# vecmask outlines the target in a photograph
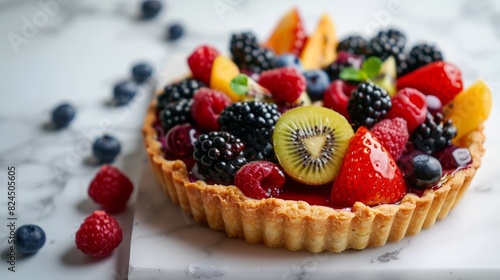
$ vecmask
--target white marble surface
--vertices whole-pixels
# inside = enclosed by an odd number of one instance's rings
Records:
[[[159,82],[183,75],[177,61],[201,43],[208,43],[226,51],[230,31],[253,29],[264,39],[276,22],[276,18],[293,5],[294,1],[247,1],[243,0],[167,1],[167,7],[160,17],[150,22],[139,22],[135,18],[139,1],[66,1],[51,15],[15,49],[9,41],[10,32],[22,35],[25,19],[32,22],[43,10],[38,1],[2,0],[0,5],[0,80],[3,88],[0,94],[0,183],[3,187],[0,196],[0,279],[7,279],[159,279],[248,279],[258,277],[264,279],[382,279],[423,279],[498,279],[500,275],[500,224],[499,187],[494,158],[500,154],[499,135],[493,124],[500,120],[497,95],[486,129],[488,150],[483,164],[464,199],[448,218],[416,236],[383,247],[338,254],[295,252],[247,244],[238,239],[227,239],[224,234],[195,223],[162,195],[144,158],[140,127],[151,90],[146,87],[129,107],[119,109],[105,107],[114,83],[127,77],[131,64],[145,60],[155,65]],[[357,1],[309,1],[298,4],[309,31],[322,11],[332,14],[341,36],[353,30],[364,31],[388,23],[400,27],[408,34],[410,43],[422,40],[434,41],[443,49],[447,58],[462,69],[466,86],[481,77],[488,82],[496,95],[500,88],[500,1],[423,1],[395,0]],[[98,206],[89,201],[86,191],[98,167],[85,165],[91,141],[102,132],[112,133],[120,139],[124,149],[116,163],[135,183],[136,190],[126,212],[117,216],[124,229],[124,241],[111,257],[99,260],[88,259],[75,249],[74,234],[82,220]],[[16,273],[8,272],[5,256],[7,246],[6,215],[6,168],[10,164],[18,168],[17,210],[18,224],[35,223],[43,227],[48,235],[45,247],[34,256],[16,259]],[[61,101],[69,101],[77,107],[78,115],[69,129],[57,132],[42,130],[51,109]],[[164,42],[165,24],[178,20],[186,24],[188,34],[179,43]],[[400,4],[400,13],[387,7],[394,1]],[[385,11],[391,11],[390,19]]]

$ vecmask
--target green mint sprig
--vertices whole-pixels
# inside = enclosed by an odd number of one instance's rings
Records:
[[[245,95],[250,89],[248,82],[249,77],[247,75],[243,74],[239,74],[231,80],[230,85],[231,89],[236,93],[240,95]]]
[[[351,81],[361,82],[366,81],[372,79],[379,73],[382,66],[382,62],[380,58],[371,56],[362,63],[361,69],[358,69],[351,67],[346,68],[342,70],[339,76],[342,80]]]

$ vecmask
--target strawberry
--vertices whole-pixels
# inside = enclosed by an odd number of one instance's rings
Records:
[[[290,66],[286,66],[281,68],[265,71],[261,73],[258,83],[267,89],[271,92],[273,98],[278,102],[293,102],[297,100],[301,94],[306,88],[306,81],[304,76],[294,67]]]
[[[330,108],[344,116],[349,122],[351,120],[347,111],[347,107],[348,101],[352,91],[356,89],[356,85],[351,84],[339,79],[331,82],[329,86],[325,92],[323,98],[324,107]]]
[[[215,59],[219,54],[218,50],[210,46],[206,45],[202,45],[197,48],[188,58],[187,60],[193,76],[195,79],[199,80],[208,85],[210,82],[211,71],[213,63]]]
[[[440,99],[442,104],[444,105],[451,101],[458,93],[462,91],[463,87],[461,72],[455,65],[442,61],[438,61],[419,68],[416,70],[408,74],[403,76],[397,80],[397,90],[402,89],[407,87],[416,89],[427,95],[434,95]]]
[[[334,182],[331,192],[330,202],[333,207],[339,208],[352,207],[357,200],[369,206],[373,206],[386,203],[394,203],[400,200],[406,194],[406,187],[404,179],[401,172],[392,157],[388,152],[373,135],[369,130],[362,126],[357,131],[351,140],[338,175]]]

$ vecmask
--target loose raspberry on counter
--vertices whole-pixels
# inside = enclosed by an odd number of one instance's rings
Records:
[[[116,220],[103,211],[94,211],[91,215],[86,218],[76,233],[75,240],[78,249],[84,253],[96,257],[104,257],[110,255],[115,248],[122,242],[122,229]]]
[[[97,203],[101,205],[103,209],[111,213],[117,213],[124,210],[133,190],[133,183],[118,169],[110,165],[103,165],[90,184],[88,191],[89,196]]]

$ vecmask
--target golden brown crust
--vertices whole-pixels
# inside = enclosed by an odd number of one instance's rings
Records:
[[[372,246],[381,246],[388,242],[400,241],[404,236],[418,234],[422,228],[429,228],[438,220],[445,218],[449,212],[461,200],[481,162],[481,158],[484,153],[483,143],[485,139],[481,128],[463,137],[459,142],[464,146],[468,147],[474,160],[473,167],[458,171],[437,190],[427,189],[422,196],[409,193],[397,204],[369,207],[357,201],[350,211],[320,206],[312,206],[302,201],[291,201],[274,198],[259,200],[247,198],[236,186],[207,185],[204,181],[190,182],[185,164],[181,160],[172,161],[166,160],[163,155],[161,144],[157,139],[157,134],[154,128],[156,101],[153,101],[148,110],[143,129],[143,133],[146,149],[154,172],[166,194],[187,213],[192,215],[197,222],[206,222],[212,229],[225,231],[229,237],[240,237],[251,243],[262,243],[270,247],[283,247],[290,250],[307,250],[313,252],[329,251],[340,252],[349,249],[362,249]]]

